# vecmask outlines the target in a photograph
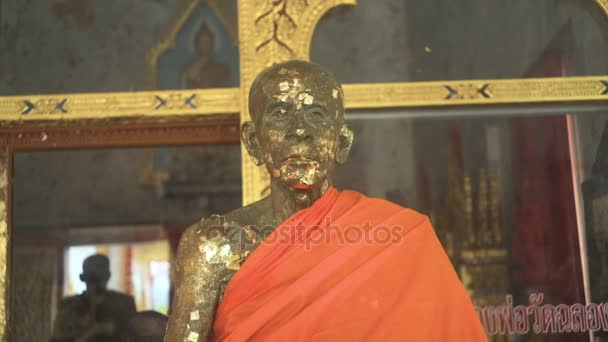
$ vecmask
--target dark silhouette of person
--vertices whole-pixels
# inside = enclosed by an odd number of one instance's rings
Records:
[[[86,283],[86,291],[81,294],[65,298],[56,317],[51,342],[115,342],[121,340],[128,332],[128,322],[136,312],[134,300],[131,296],[107,289],[107,283],[111,275],[109,265],[109,259],[104,255],[96,254],[86,258],[83,264],[83,271],[79,278]]]

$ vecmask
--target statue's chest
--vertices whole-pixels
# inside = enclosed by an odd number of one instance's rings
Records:
[[[216,229],[207,230],[203,243],[201,245],[201,251],[208,264],[217,266],[222,270],[219,279],[219,299],[221,303],[224,293],[230,281],[250,255],[260,244],[265,237],[274,229],[275,226],[258,224],[257,226],[240,224],[234,221],[226,220],[221,216]],[[258,228],[258,226],[262,226],[266,228]]]
[[[221,303],[224,293],[230,281],[260,242],[260,234],[250,227],[242,227],[235,225],[228,225],[216,233],[207,236],[201,246],[201,251],[206,262],[210,265],[215,265],[220,270],[219,283],[219,299]]]

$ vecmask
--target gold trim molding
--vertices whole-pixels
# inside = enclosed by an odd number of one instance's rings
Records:
[[[343,84],[346,108],[352,109],[430,106],[465,105],[520,103],[562,102],[603,100],[608,102],[608,76],[596,77],[539,78],[519,79],[489,80],[454,81],[394,83],[360,84]]]
[[[0,97],[0,127],[18,124],[25,124],[53,120],[55,125],[59,122],[71,121],[77,124],[86,125],[82,120],[95,119],[109,120],[114,119],[128,120],[137,118],[141,121],[154,122],[162,122],[173,121],[179,117],[192,117],[223,114],[233,114],[238,113],[240,109],[239,105],[240,101],[238,88],[225,88],[219,89],[132,92],[112,93],[70,94],[21,96]]]
[[[241,101],[242,92],[237,88],[218,89],[134,92],[126,93],[72,94],[21,96],[0,97],[0,126],[37,126],[36,123],[61,122],[71,122],[77,126],[87,126],[87,119],[116,120],[129,121],[137,118],[139,122],[158,123],[171,123],[199,117],[208,117],[241,112],[241,120],[248,120],[249,116],[243,117],[244,105]],[[344,84],[346,109],[390,108],[394,107],[489,105],[512,103],[534,103],[588,101],[608,101],[608,76],[586,77],[544,78],[425,82],[358,84]]]

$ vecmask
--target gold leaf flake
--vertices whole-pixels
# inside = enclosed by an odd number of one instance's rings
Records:
[[[314,97],[309,94],[306,94],[304,98],[304,104],[309,105],[311,105],[314,101]]]
[[[210,264],[219,251],[219,249],[217,245],[210,243],[205,243],[207,244],[203,245],[202,250],[205,256],[206,261]]]
[[[227,258],[231,255],[231,249],[230,245],[226,244],[219,248],[219,251],[218,256],[223,260]]]
[[[286,92],[289,88],[289,83],[286,81],[279,83],[279,89],[284,92],[285,90]]]
[[[244,233],[247,238],[251,243],[255,243],[257,239],[256,238],[256,234],[254,230],[249,226],[247,226],[243,228]]]
[[[187,339],[188,342],[198,342],[198,340],[199,334],[191,331],[188,336]]]
[[[240,264],[241,258],[239,255],[235,254],[232,254],[228,259],[226,263],[226,269],[233,270],[239,270],[240,268]]]

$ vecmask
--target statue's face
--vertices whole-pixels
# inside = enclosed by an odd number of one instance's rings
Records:
[[[328,180],[336,162],[340,163],[345,161],[352,141],[352,133],[345,123],[343,117],[342,91],[335,81],[326,75],[313,72],[307,69],[286,66],[277,68],[263,83],[256,85],[260,88],[252,92],[252,99],[256,113],[252,113],[254,124],[248,129],[255,134],[247,134],[247,129],[244,124],[244,139],[253,138],[253,144],[246,144],[252,157],[260,163],[264,163],[272,177],[280,181],[293,189],[305,189],[315,185],[323,184]]]

